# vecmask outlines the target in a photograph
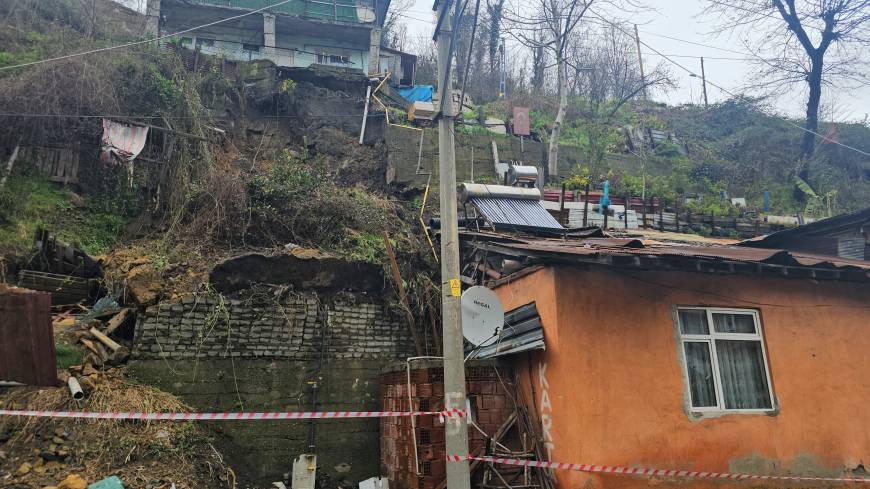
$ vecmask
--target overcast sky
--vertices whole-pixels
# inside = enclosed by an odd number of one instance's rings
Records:
[[[739,92],[741,87],[752,74],[753,68],[751,64],[739,59],[715,59],[720,58],[742,58],[735,51],[741,52],[746,50],[738,38],[715,37],[707,34],[715,27],[697,15],[703,13],[705,3],[701,0],[663,0],[654,3],[658,11],[640,14],[629,20],[639,24],[641,40],[664,55],[674,55],[673,59],[696,73],[700,73],[700,56],[705,57],[706,79],[733,92]],[[823,103],[833,107],[836,120],[861,121],[870,110],[870,86],[865,85],[858,88],[843,90],[825,90]],[[703,103],[701,82],[699,78],[692,78],[683,70],[673,66],[680,88],[665,95],[658,94],[657,99],[670,104]],[[410,33],[415,36],[431,36],[433,25],[431,9],[433,0],[415,0],[415,4],[402,20],[408,24]],[[796,86],[793,92],[773,102],[777,111],[802,118],[805,111],[805,95],[801,88]],[[708,95],[711,103],[727,99],[728,95],[713,87],[708,85]],[[644,47],[645,64],[655,64],[663,59]],[[709,48],[669,39],[663,36],[677,38],[722,49]]]

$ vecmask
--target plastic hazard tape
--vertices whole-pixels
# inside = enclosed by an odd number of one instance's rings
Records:
[[[441,411],[409,412],[379,411],[360,411],[308,412],[223,412],[201,413],[156,413],[134,412],[92,412],[58,411],[14,410],[0,409],[0,416],[101,419],[124,420],[183,421],[215,421],[238,420],[250,421],[316,419],[365,418],[378,418],[424,416],[435,415],[445,418],[458,418],[464,416],[464,410],[454,409]]]
[[[848,477],[835,478],[821,477],[782,476],[711,472],[664,469],[635,468],[620,466],[614,466],[544,462],[528,460],[503,458],[470,456],[448,455],[447,460],[451,462],[460,462],[464,460],[472,460],[500,464],[562,470],[568,470],[592,473],[670,477],[720,479],[739,480],[779,480],[798,481],[847,482],[870,483],[870,478]]]

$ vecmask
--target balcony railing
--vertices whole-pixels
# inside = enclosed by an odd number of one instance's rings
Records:
[[[370,2],[359,2],[355,0],[293,0],[293,1],[268,9],[272,13],[289,15],[311,19],[358,23],[370,23],[374,21],[374,10]],[[194,3],[248,10],[262,9],[278,2],[274,0],[193,0]]]

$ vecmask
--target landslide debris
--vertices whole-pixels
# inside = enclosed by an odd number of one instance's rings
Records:
[[[235,475],[211,443],[211,438],[198,424],[177,422],[152,422],[50,418],[0,417],[0,488],[80,487],[81,482],[93,483],[115,474],[130,488],[168,489],[173,483],[177,489],[220,488],[233,487]],[[190,408],[170,394],[132,382],[125,377],[123,368],[86,372],[70,370],[80,381],[86,393],[85,399],[79,402],[73,401],[66,387],[46,388],[18,387],[0,390],[0,409],[55,411],[125,412],[130,411],[155,412],[191,412]],[[71,374],[63,371],[61,377],[67,377]]]

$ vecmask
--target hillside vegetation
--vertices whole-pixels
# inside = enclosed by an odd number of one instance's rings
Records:
[[[799,212],[816,217],[842,213],[867,206],[870,201],[870,157],[823,139],[809,165],[810,175],[807,187],[796,179],[802,132],[799,128],[802,122],[769,115],[762,101],[754,99],[733,99],[709,107],[687,106],[672,107],[661,104],[631,102],[621,107],[604,127],[589,122],[577,109],[585,104],[584,100],[576,98],[570,102],[566,124],[563,128],[560,143],[583,148],[587,159],[577,163],[574,175],[567,180],[569,188],[582,189],[589,180],[598,189],[607,178],[616,194],[642,195],[643,175],[637,151],[627,148],[625,128],[630,126],[647,128],[674,134],[679,144],[666,142],[644,152],[647,196],[660,197],[671,203],[678,197],[692,197],[697,211],[725,214],[738,212],[722,196],[745,198],[750,207],[762,209],[765,190],[770,194],[770,213],[791,214]],[[512,105],[529,106],[534,136],[545,141],[554,117],[554,107],[546,99],[521,97],[485,104],[487,116],[507,119]],[[858,123],[846,124],[826,123],[821,129],[836,141],[870,154],[870,127]],[[626,166],[626,155],[632,156],[633,166]],[[601,152],[601,162],[596,164],[596,152]]]

